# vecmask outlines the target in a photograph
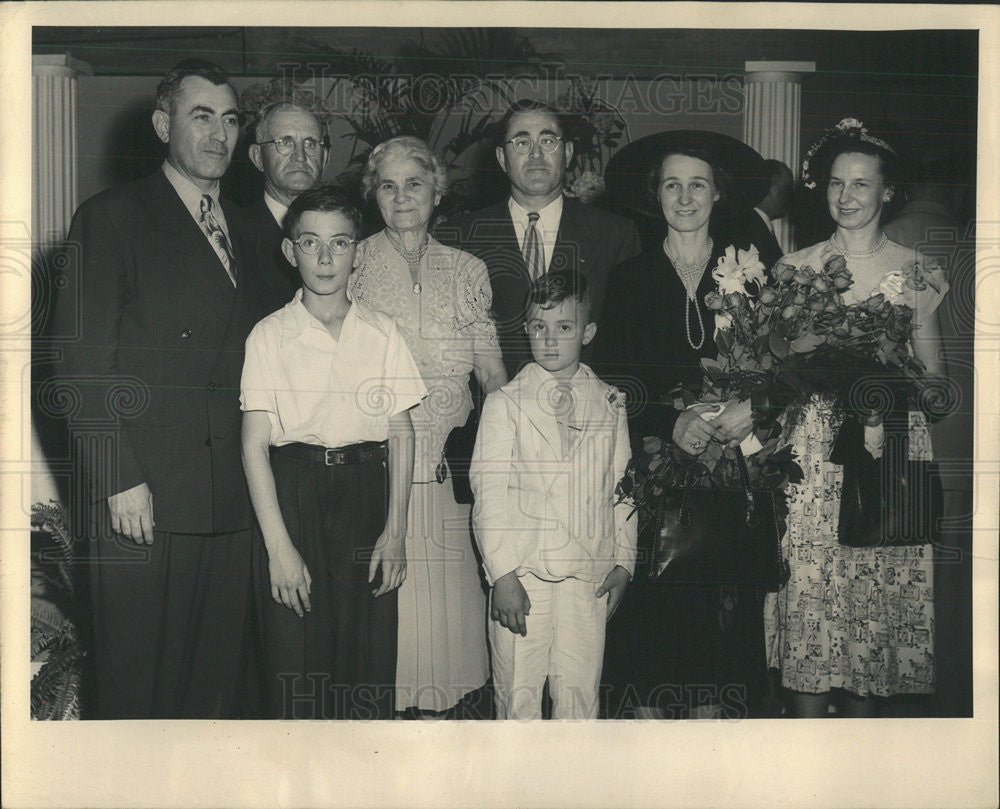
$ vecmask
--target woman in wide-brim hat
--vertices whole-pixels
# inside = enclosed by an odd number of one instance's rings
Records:
[[[750,402],[731,401],[719,414],[719,405],[696,405],[684,411],[674,408],[673,391],[679,384],[697,393],[702,383],[701,358],[716,358],[714,313],[705,306],[705,296],[718,288],[711,274],[728,245],[712,237],[723,211],[734,197],[753,198],[767,174],[762,157],[743,143],[718,133],[683,130],[660,133],[633,143],[617,154],[608,167],[608,184],[618,203],[627,197],[632,210],[658,211],[666,226],[666,237],[655,248],[613,270],[595,344],[593,365],[601,376],[627,390],[633,400],[629,425],[634,446],[650,435],[673,443],[692,456],[702,454],[710,443],[744,440],[752,430]],[[726,704],[725,687],[742,693],[723,715],[744,716],[748,704],[766,693],[761,596],[723,587],[684,588],[653,584],[640,563],[626,597],[608,625],[604,672],[610,695],[606,708],[609,716],[628,716],[637,706],[639,715],[678,717],[716,716]],[[651,546],[651,530],[639,542]]]

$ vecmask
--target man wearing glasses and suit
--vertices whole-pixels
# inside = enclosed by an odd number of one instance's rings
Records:
[[[264,273],[273,288],[272,310],[279,308],[290,300],[299,284],[299,275],[282,255],[283,221],[289,205],[301,193],[317,185],[329,159],[330,145],[323,124],[311,110],[292,102],[278,101],[267,105],[261,109],[254,127],[254,143],[249,146],[249,159],[264,176],[264,192],[261,198],[245,208],[244,212],[256,230]]]
[[[478,256],[487,265],[493,293],[493,309],[508,377],[512,379],[523,364],[532,358],[524,323],[530,282],[550,270],[574,267],[586,276],[592,299],[594,322],[599,319],[609,274],[617,264],[642,252],[634,223],[563,195],[564,178],[573,154],[573,143],[568,139],[562,115],[554,108],[536,100],[519,100],[507,112],[497,128],[496,157],[510,184],[510,197],[480,211],[444,223],[435,234],[440,240]]]
[[[80,476],[74,481],[72,514],[89,550],[96,695],[85,707],[99,719],[230,718],[235,712],[249,592],[252,514],[241,465],[239,389],[245,338],[265,312],[254,238],[235,208],[219,196],[219,181],[229,166],[239,132],[237,98],[222,69],[201,59],[188,59],[171,68],[160,83],[151,123],[169,153],[161,168],[146,178],[104,190],[78,207],[68,237],[75,249],[69,285],[59,291],[55,315],[59,334],[74,336],[65,346],[57,380],[74,404],[69,423]]]

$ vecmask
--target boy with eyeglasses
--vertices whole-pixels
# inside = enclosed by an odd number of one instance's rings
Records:
[[[286,306],[257,323],[247,340],[241,388],[243,462],[259,529],[254,551],[253,575],[265,662],[266,710],[271,718],[392,718],[395,676],[397,619],[396,590],[405,577],[404,541],[413,464],[413,431],[408,411],[427,394],[421,376],[392,318],[350,300],[347,292],[362,216],[341,189],[325,186],[303,192],[290,204],[282,250],[301,276],[302,287]]]

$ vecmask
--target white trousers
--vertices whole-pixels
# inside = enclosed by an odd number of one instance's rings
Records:
[[[514,633],[496,621],[489,619],[489,637],[498,719],[541,719],[541,703],[544,683],[548,679],[554,719],[591,719],[597,717],[599,686],[602,670],[608,597],[595,598],[599,583],[568,579],[557,582],[543,581],[530,573],[519,578],[530,600],[530,610],[526,618],[526,637]]]

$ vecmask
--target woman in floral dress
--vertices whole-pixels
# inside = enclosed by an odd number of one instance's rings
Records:
[[[829,463],[830,450],[841,421],[827,401],[816,397],[801,409],[789,436],[805,478],[790,488],[788,530],[783,542],[792,575],[785,589],[766,598],[765,619],[769,666],[780,670],[782,685],[791,691],[797,717],[825,717],[833,694],[846,696],[842,710],[848,716],[872,716],[879,696],[932,693],[934,685],[933,549],[931,545],[870,548],[849,547],[838,544],[838,523],[843,467]],[[892,303],[904,303],[913,308],[914,334],[911,341],[913,355],[925,365],[928,376],[943,374],[936,309],[948,287],[942,273],[912,250],[888,240],[879,225],[883,207],[892,197],[896,155],[887,143],[869,134],[858,122],[847,118],[814,148],[803,174],[808,186],[820,183],[836,228],[830,239],[784,257],[782,263],[819,269],[834,255],[843,255],[854,282],[843,294],[845,304],[858,303],[881,291]],[[909,413],[909,450],[911,460],[930,459],[932,450],[923,414]],[[902,269],[916,258],[921,261],[930,283],[918,293],[904,285]]]
[[[416,137],[404,136],[385,141],[373,150],[362,178],[365,195],[376,200],[387,228],[362,242],[352,292],[354,298],[394,317],[430,391],[427,398],[410,412],[416,436],[415,464],[406,542],[407,576],[399,591],[399,625],[396,688],[396,710],[444,712],[487,681],[486,603],[470,533],[469,506],[457,504],[442,452],[450,431],[465,424],[472,407],[468,376],[473,372],[485,394],[505,384],[506,376],[493,322],[490,318],[491,289],[485,264],[469,254],[440,244],[428,232],[431,217],[445,190],[445,169],[429,147]]]

